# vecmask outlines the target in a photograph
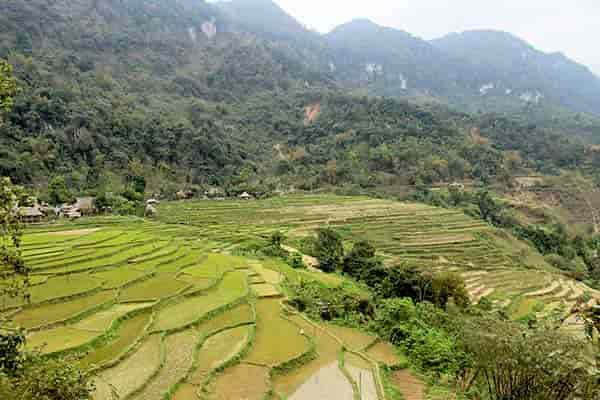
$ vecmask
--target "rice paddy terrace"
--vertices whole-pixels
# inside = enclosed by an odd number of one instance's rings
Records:
[[[499,307],[506,308],[512,317],[521,318],[533,314],[544,316],[569,309],[582,294],[588,293],[594,302],[600,294],[579,283],[564,278],[546,264],[531,248],[482,221],[471,218],[459,211],[439,208],[426,205],[356,197],[324,196],[300,196],[257,201],[218,202],[196,201],[164,204],[161,209],[164,222],[194,227],[201,234],[223,242],[231,249],[247,240],[266,235],[276,230],[284,230],[292,242],[313,233],[316,228],[326,226],[340,229],[348,241],[365,240],[372,242],[390,266],[403,262],[408,262],[441,270],[452,270],[462,273],[473,301],[477,302],[483,297],[488,297]]]
[[[0,298],[0,310],[27,331],[29,348],[38,348],[48,356],[66,354],[75,356],[79,365],[93,375],[96,386],[95,399],[205,399],[209,400],[268,399],[312,400],[316,398],[385,400],[379,367],[401,363],[391,346],[361,332],[312,322],[284,306],[282,280],[314,279],[332,287],[340,284],[343,278],[310,270],[294,270],[281,263],[232,255],[237,247],[278,230],[287,231],[290,246],[322,225],[338,227],[349,241],[366,238],[372,241],[391,265],[404,260],[463,273],[474,300],[486,295],[517,319],[533,312],[543,315],[562,311],[587,289],[527,260],[515,246],[508,245],[491,227],[457,212],[421,205],[360,198],[326,196],[280,198],[263,201],[196,201],[169,203],[160,206],[160,221],[146,221],[134,218],[93,218],[71,223],[31,228],[24,237],[24,256],[33,273],[30,304]]]

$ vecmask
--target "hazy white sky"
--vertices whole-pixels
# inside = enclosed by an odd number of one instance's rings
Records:
[[[472,29],[492,29],[508,31],[526,40],[539,49],[548,52],[561,51],[571,58],[589,67],[600,75],[600,0],[366,0],[274,0],[286,11],[308,27],[324,33],[338,25],[356,18],[368,18],[379,24],[404,30],[414,35],[428,40],[448,33]]]

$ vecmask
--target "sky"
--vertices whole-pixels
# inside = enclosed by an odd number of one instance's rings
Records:
[[[357,18],[367,18],[378,24],[404,30],[423,39],[433,39],[448,33],[474,29],[490,29],[507,31],[524,39],[540,50],[547,52],[561,51],[570,58],[587,66],[600,76],[600,0],[370,0],[366,1],[352,0],[273,0],[307,27],[323,33],[327,32],[338,25]]]

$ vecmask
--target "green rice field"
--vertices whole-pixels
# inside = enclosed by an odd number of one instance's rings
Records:
[[[339,230],[349,245],[355,240],[370,239],[389,267],[405,262],[462,273],[474,303],[485,297],[516,320],[563,311],[585,292],[598,299],[600,294],[557,273],[534,257],[524,257],[508,238],[486,224],[457,212],[423,205],[364,198],[325,195],[283,197],[261,201],[185,201],[160,204],[158,221],[131,217],[95,217],[73,222],[28,228],[22,244],[25,261],[32,270],[30,303],[0,297],[0,311],[10,314],[14,324],[27,329],[28,346],[48,356],[68,354],[76,358],[80,367],[92,374],[96,385],[95,400],[124,399],[267,399],[309,400],[331,396],[327,390],[334,390],[340,398],[384,400],[378,369],[380,365],[397,366],[406,362],[391,345],[356,330],[327,325],[317,325],[285,306],[286,281],[316,280],[329,287],[337,287],[345,281],[339,274],[326,275],[313,269],[296,270],[275,260],[238,256],[237,248],[265,239],[277,229],[286,233],[286,247],[302,249],[302,240],[324,224]]]

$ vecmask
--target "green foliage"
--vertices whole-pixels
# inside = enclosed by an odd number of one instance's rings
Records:
[[[292,268],[297,269],[303,269],[307,268],[304,262],[301,254],[297,253],[293,253],[289,258],[288,256],[288,263]]]
[[[66,203],[71,203],[75,200],[67,185],[65,178],[62,176],[56,176],[50,181],[48,189],[48,196],[51,204],[58,205]]]
[[[364,323],[373,317],[374,307],[372,299],[345,289],[344,287],[334,288],[327,287],[316,281],[302,281],[297,284],[291,285],[293,295],[290,300],[291,304],[300,311],[303,312],[316,319],[323,319],[329,321],[336,320],[341,322],[345,325],[354,326],[358,326]]]
[[[319,261],[319,268],[325,272],[333,272],[338,268],[344,255],[344,249],[342,239],[339,233],[329,228],[321,228],[317,230],[317,240],[315,244],[314,254]]]
[[[146,187],[146,180],[143,176],[139,176],[137,175],[132,177],[132,189],[137,193],[142,195],[145,193]]]
[[[411,299],[403,298],[395,298],[382,301],[378,305],[375,318],[372,324],[373,329],[386,339],[401,347],[409,357],[411,361],[424,370],[441,374],[456,374],[468,360],[468,355],[462,350],[457,329],[448,314],[428,303],[414,304]]]
[[[27,196],[23,188],[13,184],[10,178],[4,177],[0,179],[0,268],[2,271],[3,281],[0,287],[0,296],[12,298],[24,298],[26,302],[29,300],[28,290],[29,284],[29,271],[22,257],[21,250],[21,241],[23,232],[23,228],[17,208],[19,204],[25,204]],[[0,315],[0,328],[4,318]]]
[[[531,400],[554,399],[560,400],[584,398],[594,399],[600,389],[598,378],[586,367],[587,361],[585,346],[571,335],[553,329],[527,330],[524,326],[508,322],[485,320],[476,320],[465,329],[464,343],[472,361],[472,372],[489,398],[498,400],[512,398]]]
[[[23,355],[21,351],[22,347],[25,343],[25,335],[21,332],[15,332],[8,331],[4,332],[0,332],[0,375],[5,374],[9,376],[14,376],[23,365]]]
[[[24,362],[14,375],[7,376],[0,372],[0,395],[4,394],[9,396],[1,398],[10,398],[26,400],[84,400],[91,399],[93,388],[85,374],[74,367],[74,363],[70,360],[50,358],[43,359],[31,354]]]
[[[364,272],[381,264],[375,257],[376,249],[368,242],[362,241],[355,244],[350,252],[343,259],[342,271],[351,276],[359,276]]]
[[[463,308],[467,307],[470,303],[469,295],[466,289],[464,281],[458,273],[452,272],[441,272],[433,275],[431,286],[432,295],[434,304],[438,305],[439,307],[446,308],[450,300],[452,299],[456,305]]]
[[[281,245],[285,240],[285,236],[281,231],[277,231],[273,233],[272,233],[270,237],[269,236],[269,241],[271,245],[277,247],[281,247]]]
[[[18,94],[18,89],[15,78],[12,76],[13,70],[12,66],[4,60],[0,59],[0,117],[2,112],[7,112],[11,110],[13,106],[13,98]]]
[[[497,214],[499,210],[499,206],[494,200],[488,190],[483,190],[476,194],[476,203],[479,209],[480,217],[484,220],[489,221]]]

